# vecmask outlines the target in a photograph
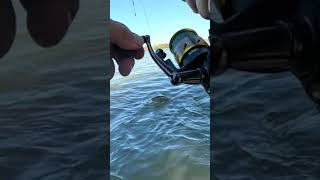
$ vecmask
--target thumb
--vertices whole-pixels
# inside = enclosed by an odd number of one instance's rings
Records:
[[[110,28],[111,26],[110,35],[110,39],[111,43],[112,43],[123,49],[129,50],[133,50],[140,49],[143,45],[144,41],[142,37],[130,31],[128,27],[121,23],[116,21],[110,20]]]

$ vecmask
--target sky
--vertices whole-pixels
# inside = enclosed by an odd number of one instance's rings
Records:
[[[202,38],[207,39],[209,35],[208,31],[210,26],[210,21],[202,18],[199,14],[195,14],[187,4],[181,0],[110,0],[110,18],[113,20],[118,21],[126,25],[131,31],[136,33],[140,35],[150,35],[151,41],[152,44],[169,43],[171,36],[176,32],[181,29],[186,28],[190,28],[195,30]]]

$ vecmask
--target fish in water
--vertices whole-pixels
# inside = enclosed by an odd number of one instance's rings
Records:
[[[170,99],[168,97],[164,96],[156,96],[151,99],[151,104],[154,106],[159,107],[163,106],[168,103]]]

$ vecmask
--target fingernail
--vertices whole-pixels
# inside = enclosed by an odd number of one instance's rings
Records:
[[[143,38],[140,36],[136,34],[135,34],[134,38],[136,43],[139,48],[143,46],[144,42]]]

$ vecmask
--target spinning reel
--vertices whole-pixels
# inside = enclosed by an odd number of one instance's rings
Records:
[[[169,46],[170,51],[174,54],[175,59],[180,68],[181,69],[176,68],[172,61],[169,59],[165,60],[166,56],[165,52],[161,49],[157,49],[155,53],[152,47],[149,36],[143,36],[144,40],[147,45],[149,51],[152,58],[160,68],[170,79],[173,85],[186,84],[201,84],[209,94],[210,88],[209,75],[209,60],[208,56],[209,50],[209,46],[194,30],[190,29],[182,29],[174,34],[170,41]]]

